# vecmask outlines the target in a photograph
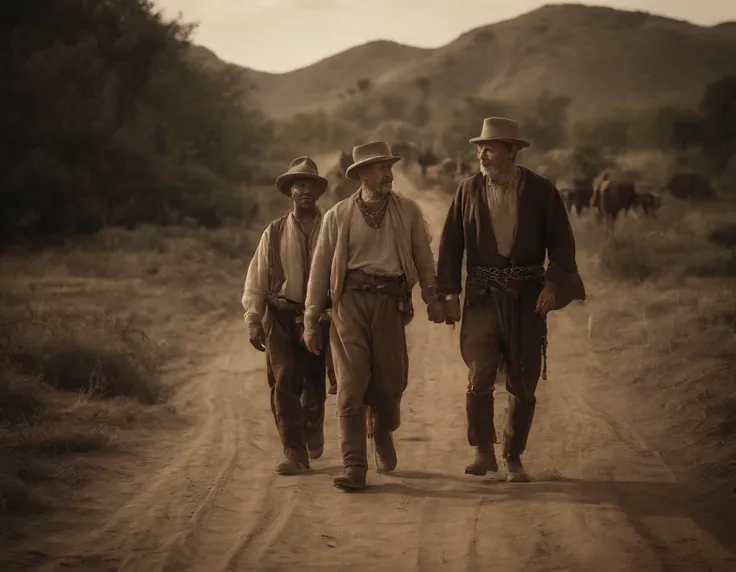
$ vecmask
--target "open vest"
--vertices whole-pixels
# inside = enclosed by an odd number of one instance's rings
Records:
[[[288,307],[299,312],[304,312],[304,304],[286,300],[279,295],[286,280],[281,254],[281,243],[284,231],[284,227],[288,222],[289,213],[271,223],[270,228],[270,237],[268,254],[269,274],[269,290],[268,303],[286,309],[284,306]],[[310,267],[309,260],[305,258],[303,266],[304,277],[303,282],[304,291],[302,296],[306,297],[306,291],[308,280]]]

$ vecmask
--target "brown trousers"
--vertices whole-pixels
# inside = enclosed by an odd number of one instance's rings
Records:
[[[266,350],[268,382],[271,390],[271,410],[286,454],[291,453],[302,463],[309,466],[309,460],[306,442],[313,436],[323,431],[326,395],[326,351],[317,356],[309,352],[301,341],[302,325],[296,323],[294,312],[272,310],[273,319],[267,337]],[[327,325],[322,325],[325,344],[329,343],[329,330]]]
[[[392,432],[400,427],[400,403],[408,382],[408,354],[405,332],[405,316],[400,307],[399,298],[380,292],[345,289],[336,308],[333,308],[330,343],[337,381],[337,405],[339,417],[367,416],[367,427],[369,436],[377,432]]]
[[[535,393],[542,367],[541,351],[542,347],[543,323],[541,317],[534,312],[534,305],[524,304],[520,315],[521,343],[519,350],[524,367],[514,372],[507,365],[506,359],[509,354],[509,342],[504,334],[499,309],[492,298],[477,304],[466,304],[463,314],[460,336],[461,355],[469,370],[466,403],[468,441],[471,446],[488,447],[497,441],[494,423],[494,388],[498,372],[503,364],[506,374],[506,389],[509,395],[507,416],[503,442],[503,457],[518,458],[525,450],[533,419],[536,403]]]

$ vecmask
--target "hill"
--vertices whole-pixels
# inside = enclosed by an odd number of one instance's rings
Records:
[[[736,71],[736,23],[732,22],[706,27],[642,12],[566,4],[550,4],[516,18],[471,30],[438,49],[422,49],[385,41],[378,41],[352,48],[304,68],[283,74],[270,74],[240,67],[244,75],[258,88],[260,104],[274,118],[332,105],[361,78],[366,77],[378,88],[397,89],[420,77],[429,78],[432,88],[432,101],[437,104],[471,95],[504,99],[528,98],[545,89],[573,97],[573,111],[579,115],[587,115],[602,109],[661,104],[692,105],[699,99],[706,84]]]

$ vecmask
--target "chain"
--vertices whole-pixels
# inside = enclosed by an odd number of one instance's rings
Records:
[[[507,290],[511,281],[522,281],[533,280],[543,278],[545,274],[545,270],[543,266],[517,266],[512,260],[510,268],[501,269],[492,267],[474,266],[470,267],[468,273],[469,277],[474,281],[492,285],[500,286],[502,290]]]
[[[370,212],[369,208],[367,204],[358,193],[356,200],[359,209],[367,223],[371,228],[376,229],[380,228],[382,226],[388,206],[388,198],[385,199],[375,212]]]
[[[511,281],[521,281],[534,280],[543,278],[545,274],[545,270],[543,266],[517,266],[511,259],[511,267],[503,269],[490,267],[474,266],[470,267],[468,271],[468,278],[472,281],[482,284],[504,292],[508,292]],[[547,358],[548,332],[547,317],[541,314],[543,328],[542,339],[542,358],[543,362],[542,379],[547,381]]]

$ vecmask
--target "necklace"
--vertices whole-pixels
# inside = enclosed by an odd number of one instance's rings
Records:
[[[493,181],[489,176],[487,180],[489,186],[493,188],[498,189],[502,191],[506,191],[512,188],[516,187],[519,181],[520,177],[518,168],[517,168],[512,179],[505,183],[501,183]]]
[[[367,224],[374,229],[379,229],[382,225],[387,211],[388,197],[385,198],[378,207],[374,210],[363,200],[359,192],[356,197],[357,205]]]

